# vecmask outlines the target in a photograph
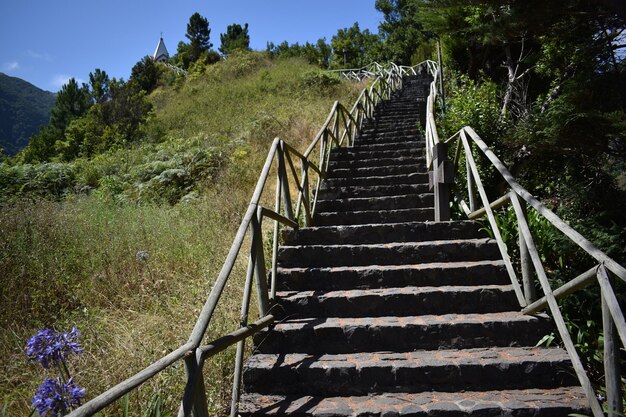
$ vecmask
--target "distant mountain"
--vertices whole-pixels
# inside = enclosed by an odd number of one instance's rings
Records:
[[[13,155],[26,146],[31,135],[37,132],[40,126],[48,124],[51,110],[55,102],[55,94],[41,89],[19,78],[13,77],[0,73],[0,145],[5,154]]]

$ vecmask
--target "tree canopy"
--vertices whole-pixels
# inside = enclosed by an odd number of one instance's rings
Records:
[[[243,27],[238,24],[228,25],[226,33],[220,34],[221,45],[218,50],[223,54],[227,55],[237,50],[249,50],[250,38],[248,31],[248,22]]]

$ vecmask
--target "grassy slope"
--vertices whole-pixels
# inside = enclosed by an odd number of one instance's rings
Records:
[[[0,268],[3,277],[0,292],[0,405],[9,404],[8,415],[25,415],[33,392],[44,377],[37,364],[28,364],[24,351],[26,339],[44,325],[64,330],[76,325],[81,331],[86,352],[72,361],[71,368],[77,381],[88,389],[88,396],[93,396],[185,342],[228,250],[247,204],[271,140],[278,135],[302,150],[320,126],[335,99],[351,104],[359,87],[345,84],[319,91],[302,86],[303,74],[313,68],[298,60],[272,62],[260,53],[231,58],[194,75],[181,85],[158,89],[151,96],[157,110],[148,130],[150,137],[159,137],[130,149],[112,151],[89,161],[78,161],[79,176],[85,184],[99,184],[99,190],[86,196],[74,196],[57,203],[41,200],[19,202],[0,211]],[[191,190],[194,197],[186,203],[168,205],[146,191],[162,177],[146,168],[176,160],[182,165],[200,151],[211,161],[184,192]],[[176,409],[185,372],[179,364],[131,396],[131,406],[138,413],[155,393],[160,393],[168,409]],[[245,270],[244,259],[239,260],[209,331],[209,339],[234,329],[238,320],[241,281]],[[233,353],[231,349],[205,365],[211,410],[220,412],[229,396]],[[148,251],[148,262],[136,260],[137,251]]]

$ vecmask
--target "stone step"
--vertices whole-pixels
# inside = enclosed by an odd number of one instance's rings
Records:
[[[377,158],[360,158],[337,160],[329,160],[329,170],[351,168],[358,168],[380,166],[403,165],[425,164],[425,157],[415,155],[413,156],[409,156],[387,157],[381,156]]]
[[[413,194],[357,198],[348,198],[324,200],[318,199],[316,204],[316,208],[320,213],[327,212],[357,211],[362,210],[389,210],[433,207],[434,201],[433,193],[425,193],[423,194]]]
[[[480,229],[480,224],[472,221],[451,221],[449,222],[410,222],[390,224],[338,226],[314,227],[304,227],[297,230],[287,229],[283,235],[286,244],[318,245],[338,243],[345,244],[385,243],[396,242],[412,242],[457,239],[467,239],[485,237],[485,232]]]
[[[367,244],[354,245],[350,244],[336,245],[315,245],[281,246],[278,251],[278,260],[281,267],[317,267],[414,264],[420,262],[473,261],[499,259],[501,255],[494,239],[487,238],[444,240],[416,242],[402,242]]]
[[[327,178],[323,183],[325,188],[340,187],[365,186],[387,185],[406,184],[428,184],[428,173],[424,172],[417,172],[419,173],[403,174],[379,175],[361,177]]]
[[[565,388],[512,390],[470,391],[449,393],[435,392],[411,393],[384,393],[360,396],[319,397],[302,395],[289,396],[253,394],[244,394],[239,409],[241,417],[258,416],[330,417],[346,416],[357,417],[453,417],[471,416],[565,417],[571,414],[591,415],[583,389],[576,387]]]
[[[314,225],[319,226],[344,225],[371,224],[390,223],[403,223],[409,221],[430,221],[434,220],[434,210],[431,208],[416,208],[412,209],[382,210],[349,211],[316,213],[314,217]]]
[[[374,144],[379,143],[381,144],[386,143],[407,142],[416,141],[420,146],[425,147],[425,143],[419,134],[419,131],[416,127],[415,129],[399,130],[384,132],[364,132],[356,138],[356,144]]]
[[[514,310],[519,306],[511,285],[488,285],[480,287],[474,286],[402,287],[398,288],[360,289],[321,292],[317,291],[278,291],[277,296],[286,316],[291,317],[361,317],[406,316],[432,314],[493,313]]]
[[[399,184],[395,185],[367,186],[339,187],[329,187],[323,182],[318,195],[318,199],[324,200],[344,198],[355,197],[353,198],[376,197],[412,194],[421,194],[430,192],[428,184]]]
[[[373,152],[385,150],[395,150],[414,149],[418,149],[423,150],[425,147],[425,142],[416,140],[399,142],[367,143],[360,144],[357,139],[356,145],[351,148],[352,149],[359,152],[362,151]]]
[[[453,314],[392,317],[340,318],[311,318],[289,319],[258,333],[253,337],[256,349],[261,353],[299,353],[322,354],[393,351],[411,351],[421,349],[427,350],[519,346],[535,346],[540,339],[552,330],[551,322],[547,315],[529,316],[516,311],[479,314]]]
[[[415,163],[413,164],[380,166],[370,167],[348,168],[337,168],[329,171],[328,178],[351,178],[377,176],[392,175],[418,173],[423,170],[425,166]]]
[[[370,160],[378,158],[397,158],[418,157],[422,157],[424,154],[424,149],[415,148],[411,149],[396,150],[360,151],[355,151],[350,148],[335,148],[331,154],[329,159],[330,161],[357,160],[366,159]]]
[[[443,262],[395,265],[344,266],[340,267],[278,267],[277,272],[277,288],[281,290],[304,291],[308,290],[323,291],[413,286],[455,286],[506,285],[511,283],[502,260],[481,260],[465,262]]]
[[[447,392],[460,391],[480,391],[535,388],[550,389],[560,386],[574,385],[576,381],[567,353],[559,348],[513,347],[495,347],[491,348],[402,352],[387,352],[315,355],[298,353],[290,354],[261,354],[252,356],[245,366],[244,391],[265,394],[301,394],[321,396],[346,396],[365,395],[375,392],[415,393],[433,391]]]

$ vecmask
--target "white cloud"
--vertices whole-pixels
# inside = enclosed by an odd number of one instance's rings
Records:
[[[43,60],[48,62],[52,62],[53,58],[50,54],[46,53],[41,53],[30,50],[26,50],[26,55],[34,59]]]
[[[5,62],[2,66],[3,70],[9,72],[11,72],[19,69],[20,67],[19,63],[17,61],[14,61],[10,62]]]
[[[61,74],[57,74],[57,75],[53,77],[50,83],[51,86],[56,90],[58,90],[72,78],[75,78],[76,82],[80,85],[85,82],[83,79],[78,78],[67,75]]]

